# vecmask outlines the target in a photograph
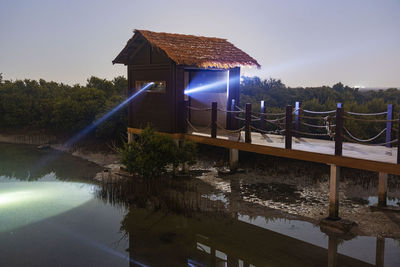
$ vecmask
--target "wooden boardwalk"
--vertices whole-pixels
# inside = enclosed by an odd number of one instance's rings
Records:
[[[343,156],[334,156],[335,142],[326,140],[307,138],[299,138],[293,137],[292,149],[285,149],[285,137],[280,135],[268,134],[262,134],[255,132],[251,133],[252,139],[251,143],[244,143],[245,131],[240,132],[240,140],[238,133],[232,134],[220,130],[215,138],[211,138],[209,133],[190,131],[185,134],[170,134],[176,139],[182,139],[191,140],[198,143],[206,144],[215,146],[280,157],[289,158],[320,163],[333,164],[344,167],[354,168],[371,171],[400,175],[400,165],[396,163],[397,159],[397,147],[389,148],[382,146],[365,145],[345,142],[343,144]],[[134,134],[140,133],[141,129],[132,128],[128,128],[128,132]]]

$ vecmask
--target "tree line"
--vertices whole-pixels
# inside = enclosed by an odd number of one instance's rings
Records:
[[[252,103],[253,111],[260,112],[260,101],[264,99],[267,113],[280,112],[284,112],[286,104],[294,106],[296,100],[300,102],[303,109],[315,111],[327,111],[336,109],[337,103],[341,103],[346,111],[361,113],[375,113],[386,112],[388,104],[393,104],[393,118],[399,118],[400,89],[393,88],[384,90],[361,90],[344,85],[340,82],[332,86],[310,87],[298,87],[294,88],[288,87],[279,80],[275,79],[261,79],[258,77],[242,77],[240,102],[243,108],[245,103]],[[380,122],[356,121],[345,118],[345,126],[352,134],[361,139],[367,139],[377,135],[380,131],[386,127],[386,122]],[[324,133],[325,129],[318,129],[301,125],[300,130],[305,132]],[[386,115],[370,116],[366,117],[354,116],[353,117],[382,120],[386,120]],[[385,142],[385,133],[375,141],[375,143]],[[318,124],[315,120],[303,120],[307,123],[312,124]],[[396,123],[394,123],[394,131],[398,131]],[[269,128],[274,128],[270,124]]]
[[[123,101],[126,97],[127,79],[121,76],[111,80],[101,79],[97,77],[90,77],[84,86],[76,84],[72,86],[61,83],[53,82],[49,82],[42,79],[38,81],[29,79],[12,81],[0,79],[0,129],[15,131],[40,131],[48,134],[63,135],[68,136],[80,130],[94,122],[108,111]],[[126,108],[120,110],[104,123],[95,129],[93,135],[100,139],[110,139],[119,137],[126,132],[127,111]]]
[[[21,131],[30,130],[43,131],[47,133],[68,135],[80,130],[92,123],[121,102],[126,98],[127,80],[121,76],[108,80],[91,76],[85,85],[67,85],[62,83],[50,82],[41,79],[37,81],[28,79],[22,80],[4,80],[0,74],[0,129]],[[283,112],[286,105],[300,101],[302,108],[317,111],[335,110],[337,102],[342,102],[345,110],[363,113],[371,113],[385,111],[389,103],[394,105],[394,117],[398,118],[400,95],[400,90],[394,88],[385,90],[364,91],[338,83],[331,87],[327,86],[303,88],[302,87],[292,88],[275,79],[262,79],[258,77],[242,77],[240,102],[242,106],[246,103],[252,103],[253,111],[260,112],[260,101],[264,100],[268,112]],[[126,133],[127,117],[127,111],[126,107],[115,114],[92,133],[101,140],[106,140],[119,138]],[[348,121],[345,126],[360,138],[368,138],[377,134],[381,128],[385,128],[385,123],[377,123]],[[304,131],[314,130],[302,127]],[[385,116],[380,116],[379,119],[385,119]],[[377,141],[383,141],[383,137]]]

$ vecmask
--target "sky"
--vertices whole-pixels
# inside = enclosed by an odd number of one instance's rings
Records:
[[[5,79],[43,79],[72,84],[84,84],[91,75],[109,79],[121,75],[126,76],[126,67],[122,65],[112,65],[112,61],[133,34],[133,29],[139,29],[225,38],[257,60],[262,65],[261,69],[242,69],[242,75],[281,79],[287,86],[309,86],[332,85],[338,82],[351,86],[380,87],[400,87],[400,0],[284,0],[209,0],[198,1],[182,0],[98,0],[94,1],[88,0],[0,0],[0,71]]]

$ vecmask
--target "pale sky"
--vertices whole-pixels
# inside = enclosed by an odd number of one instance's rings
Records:
[[[288,86],[309,86],[330,85],[339,82],[352,86],[362,85],[368,87],[400,87],[400,0],[295,0],[291,1],[213,0],[192,1],[186,0],[145,1],[125,0],[29,0],[0,0],[0,71],[6,79],[42,78],[70,84],[80,83],[84,84],[87,78],[92,75],[110,79],[118,75],[126,75],[126,68],[122,65],[112,65],[112,61],[133,34],[133,29],[140,29],[226,38],[231,42],[257,60],[262,66],[261,70],[242,69],[242,75],[257,75],[263,78],[279,78]]]

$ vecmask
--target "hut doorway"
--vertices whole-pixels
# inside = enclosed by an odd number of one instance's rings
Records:
[[[220,126],[226,128],[226,112],[220,111],[221,110],[227,110],[227,106],[229,90],[229,70],[185,70],[185,85],[186,91],[191,93],[186,94],[186,99],[189,100],[189,105],[191,109],[189,113],[189,121],[195,126],[205,127],[210,125],[211,117],[211,110],[204,110],[211,108],[211,103],[216,101],[218,106],[217,121]]]

